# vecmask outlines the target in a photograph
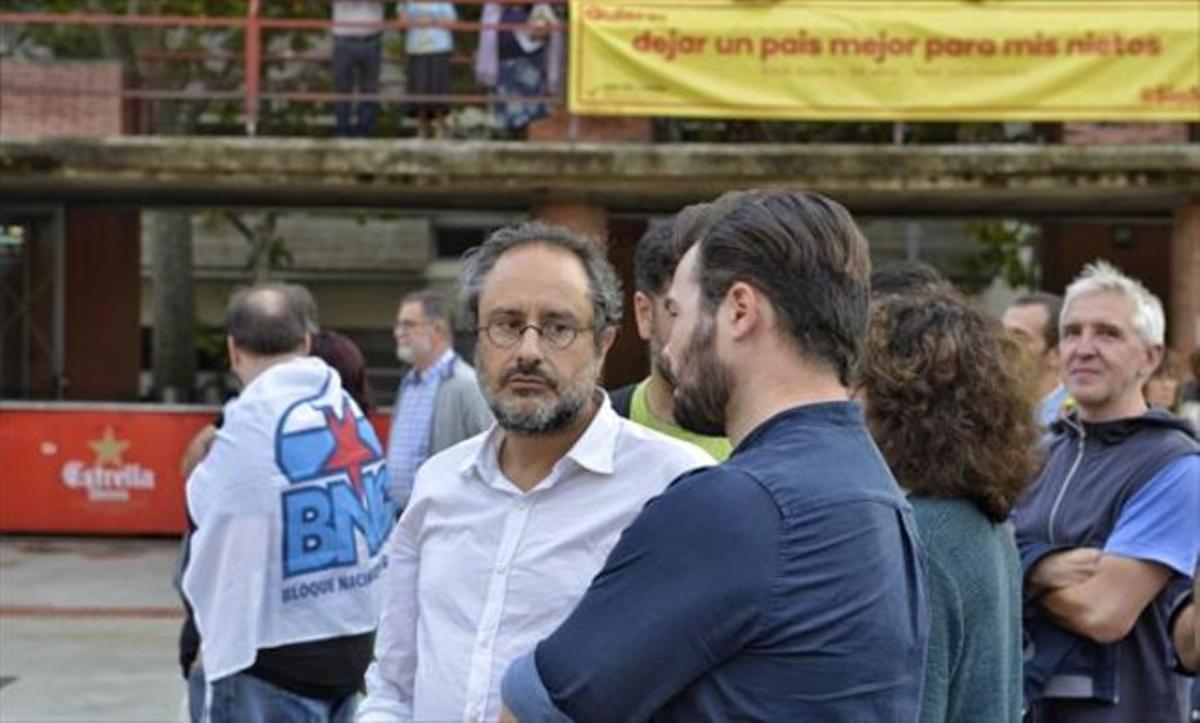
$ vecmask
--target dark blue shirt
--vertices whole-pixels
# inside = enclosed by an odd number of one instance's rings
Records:
[[[524,723],[543,720],[607,721],[788,720],[853,721],[916,721],[928,624],[921,563],[910,508],[868,434],[857,403],[837,402],[794,407],[765,422],[744,440],[725,464],[684,475],[649,505],[625,532],[574,612],[558,630],[510,668],[503,687],[505,701]]]

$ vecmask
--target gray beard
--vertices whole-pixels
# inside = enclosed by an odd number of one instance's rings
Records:
[[[595,391],[595,376],[590,374],[588,384],[559,386],[554,388],[561,393],[553,403],[537,405],[532,409],[521,409],[519,403],[511,403],[492,393],[488,384],[481,384],[481,390],[497,422],[503,429],[524,434],[546,434],[564,430],[575,423]],[[538,373],[535,367],[525,370],[527,373]]]
[[[541,408],[525,411],[511,410],[505,409],[500,402],[488,402],[490,407],[499,425],[505,430],[529,435],[546,434],[561,431],[569,427],[577,421],[586,402],[565,398],[548,408]]]

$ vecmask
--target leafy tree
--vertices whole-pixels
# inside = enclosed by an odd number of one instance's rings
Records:
[[[964,261],[965,272],[973,278],[990,281],[999,275],[1011,288],[1030,287],[1037,281],[1032,259],[1039,232],[1036,226],[1012,220],[970,222],[966,228],[975,252]]]

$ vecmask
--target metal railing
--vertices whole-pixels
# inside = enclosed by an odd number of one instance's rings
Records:
[[[413,109],[435,105],[452,108],[459,136],[506,137],[507,130],[492,121],[493,113],[464,113],[467,108],[499,109],[513,102],[534,103],[551,110],[565,106],[564,82],[549,86],[542,94],[518,96],[483,87],[469,71],[481,32],[528,30],[531,24],[482,23],[482,10],[489,0],[450,0],[461,19],[430,24],[451,32],[454,40],[448,93],[420,95],[394,81],[376,94],[334,92],[331,45],[333,0],[214,0],[208,4],[224,8],[224,14],[207,16],[124,13],[135,4],[124,0],[97,0],[92,4],[114,9],[108,12],[45,12],[43,1],[0,0],[0,64],[37,60],[83,59],[119,62],[125,77],[119,88],[98,87],[57,90],[32,81],[13,80],[13,73],[0,72],[0,97],[18,105],[25,100],[119,96],[125,132],[141,133],[318,135],[327,132],[336,103],[380,103],[379,135],[405,134]],[[1061,124],[843,122],[653,119],[653,141],[876,143],[880,144],[1025,142],[1054,143],[1065,141]],[[407,62],[399,35],[416,25],[401,17],[365,24],[384,33],[385,77]],[[558,22],[538,25],[538,30],[567,43],[567,0],[546,0],[558,12]],[[1190,142],[1200,141],[1200,124],[1191,124]],[[515,0],[490,0],[500,6],[529,5]],[[298,7],[304,11],[303,16],[281,17]],[[565,76],[568,53],[563,55],[561,76]],[[395,0],[378,0],[390,11]],[[12,122],[0,118],[0,133]]]
[[[272,49],[271,40],[286,34],[281,44],[301,36],[331,36],[335,21],[329,16],[334,0],[322,0],[309,4],[326,8],[324,17],[275,17],[266,12],[273,0],[245,0],[245,15],[198,16],[79,12],[42,12],[0,11],[0,31],[9,37],[0,44],[0,62],[19,62],[20,41],[14,38],[31,28],[42,28],[50,36],[67,28],[91,28],[103,33],[115,31],[157,33],[188,31],[207,38],[209,46],[241,36],[236,50],[209,47],[186,50],[147,46],[146,40],[126,44],[143,46],[119,57],[82,57],[72,48],[66,54],[71,60],[119,60],[132,83],[122,84],[120,99],[136,105],[135,115],[146,118],[146,103],[173,101],[196,103],[217,101],[238,103],[243,131],[249,136],[258,134],[265,102],[310,103],[326,106],[341,101],[388,103],[408,107],[433,104],[455,107],[492,106],[518,101],[560,106],[566,102],[559,88],[541,95],[513,96],[459,83],[447,94],[423,95],[407,92],[339,93],[324,89],[332,85],[330,72],[308,72],[308,80],[324,74],[327,82],[299,88],[271,81],[269,70],[274,66],[328,64],[332,57],[328,51]],[[534,26],[524,23],[484,23],[475,18],[417,24],[400,17],[376,23],[336,22],[340,26],[364,25],[388,34],[418,26],[447,29],[455,36],[453,63],[457,68],[470,63],[475,49],[474,36],[485,30],[531,30]],[[171,75],[160,71],[163,66],[173,64],[205,65],[214,63],[235,64],[241,72],[229,73],[219,88],[198,83],[181,74],[188,88],[155,85]],[[3,92],[28,97],[53,94],[55,90],[10,80],[2,86]],[[537,24],[538,33],[566,37],[566,24],[561,22]],[[478,8],[487,4],[489,0],[452,0],[451,5]],[[543,4],[557,7],[561,18],[568,0],[548,0]],[[108,89],[72,90],[74,94],[110,94]],[[493,0],[495,5],[528,5],[517,0]],[[384,52],[384,62],[398,60],[401,54]],[[396,2],[380,2],[390,9]],[[467,43],[460,42],[464,34],[471,38]]]

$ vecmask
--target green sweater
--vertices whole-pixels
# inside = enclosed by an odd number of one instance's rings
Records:
[[[726,460],[732,452],[731,444],[726,437],[713,437],[700,435],[657,419],[650,411],[646,396],[646,389],[649,379],[645,379],[634,388],[630,403],[630,420],[648,428],[674,438],[689,442],[702,448],[718,462]]]
[[[1021,569],[1012,531],[1007,525],[991,523],[973,503],[960,499],[942,499],[910,495],[925,556],[930,615],[930,631],[920,720],[924,723],[1015,723],[1020,720],[1022,681],[1021,618]]]

